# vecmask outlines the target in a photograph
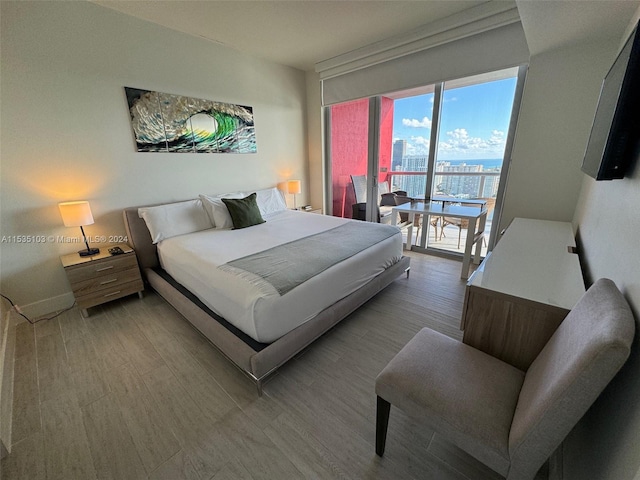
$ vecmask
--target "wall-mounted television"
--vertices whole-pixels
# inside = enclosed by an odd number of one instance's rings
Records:
[[[640,155],[640,27],[636,26],[604,79],[591,131],[582,166],[582,171],[598,180],[622,179]]]

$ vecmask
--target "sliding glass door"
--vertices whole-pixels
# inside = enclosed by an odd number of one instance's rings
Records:
[[[328,114],[330,114],[328,151],[330,162],[328,175],[331,198],[332,215],[345,218],[357,218],[364,219],[366,212],[361,203],[366,203],[366,177],[368,169],[369,119],[369,99],[363,99],[330,106]]]
[[[416,91],[396,93],[387,97],[393,99],[393,108],[394,112],[393,125],[392,167],[391,182],[395,190],[406,191],[409,197],[424,199],[427,195],[427,182],[429,167],[429,154],[434,116],[435,86],[432,85]]]
[[[471,200],[483,200],[488,210],[485,239],[482,247],[485,253],[490,242],[490,232],[493,228],[496,209],[501,203],[501,189],[510,154],[507,150],[507,143],[518,83],[518,69],[510,69],[497,72],[444,82],[440,120],[440,130],[436,147],[433,186],[433,194],[459,199],[461,203]],[[452,252],[462,252],[466,235],[464,222],[457,218],[440,218],[439,236],[430,246]]]
[[[376,211],[380,209],[380,191],[405,191],[409,197],[419,200],[444,197],[451,202],[482,204],[489,210],[483,245],[483,254],[493,245],[498,220],[526,67],[523,66],[335,105],[329,107],[330,125],[328,176],[331,180],[328,194],[332,197],[333,215],[379,221]],[[417,236],[408,241],[413,244],[419,243],[428,250],[434,249],[460,255],[465,247],[466,227],[463,221],[444,217],[431,219],[429,229],[424,231],[420,243]]]
[[[391,222],[389,209],[381,208],[381,195],[389,191],[389,173],[391,169],[391,149],[393,114],[393,100],[373,96],[367,99],[352,101],[331,106],[327,113],[330,119],[328,123],[328,156],[330,160],[327,171],[331,209],[331,214],[339,217],[373,221]]]

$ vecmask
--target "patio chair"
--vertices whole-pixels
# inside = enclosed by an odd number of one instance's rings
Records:
[[[378,223],[391,223],[392,207],[396,205],[395,198],[396,195],[402,195],[406,196],[406,191],[401,191],[389,192],[389,187],[387,182],[379,182],[378,187],[379,202],[377,202],[378,214]],[[366,220],[367,184],[366,175],[351,175],[352,184],[356,203],[352,204],[352,218],[360,220]]]
[[[442,216],[444,217],[441,217],[442,221],[441,228],[441,239],[444,234],[444,227],[451,225],[457,226],[459,230],[458,235],[458,249],[460,249],[461,237],[461,232],[467,229],[469,225],[469,220],[459,218]],[[469,206],[478,208],[478,205],[476,204],[461,202],[460,205],[465,206]],[[487,245],[486,244],[486,240],[483,235],[483,244]]]
[[[390,408],[394,405],[416,420],[423,422],[444,438],[465,451],[509,480],[531,480],[625,363],[634,337],[635,323],[631,310],[624,297],[610,279],[599,279],[582,297],[560,325],[525,373],[502,361],[470,346],[427,328],[422,329],[389,363],[377,377],[375,387],[377,397],[376,452],[380,457],[384,454]]]
[[[395,201],[395,205],[401,205],[410,202],[414,199],[405,195],[401,195],[400,192],[396,192],[397,194],[394,199]],[[437,242],[438,239],[438,224],[441,218],[440,216],[430,216],[430,225],[435,229],[434,237]],[[417,244],[420,231],[422,227],[422,215],[417,216],[414,222],[414,227],[416,231],[416,238],[414,243]],[[400,214],[402,223],[408,222],[408,214]]]

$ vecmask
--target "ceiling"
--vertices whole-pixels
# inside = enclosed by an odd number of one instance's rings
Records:
[[[585,42],[603,40],[612,40],[620,42],[625,31],[640,6],[640,0],[557,0],[553,1],[525,0],[516,0],[518,9],[531,55],[565,46]]]
[[[175,30],[207,39],[254,56],[303,70],[313,70],[315,63],[409,31],[482,4],[485,0],[420,0],[416,1],[394,0],[340,0],[336,1],[316,0],[260,1],[242,0],[227,1],[149,0],[93,0],[93,3]],[[530,52],[534,54],[582,41],[619,40],[640,4],[640,0],[558,0],[552,1],[530,0],[516,0]]]

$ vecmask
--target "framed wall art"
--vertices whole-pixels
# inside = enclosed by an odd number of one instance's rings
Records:
[[[225,103],[140,89],[125,87],[125,91],[138,152],[209,153],[256,153],[255,127],[252,107]]]

